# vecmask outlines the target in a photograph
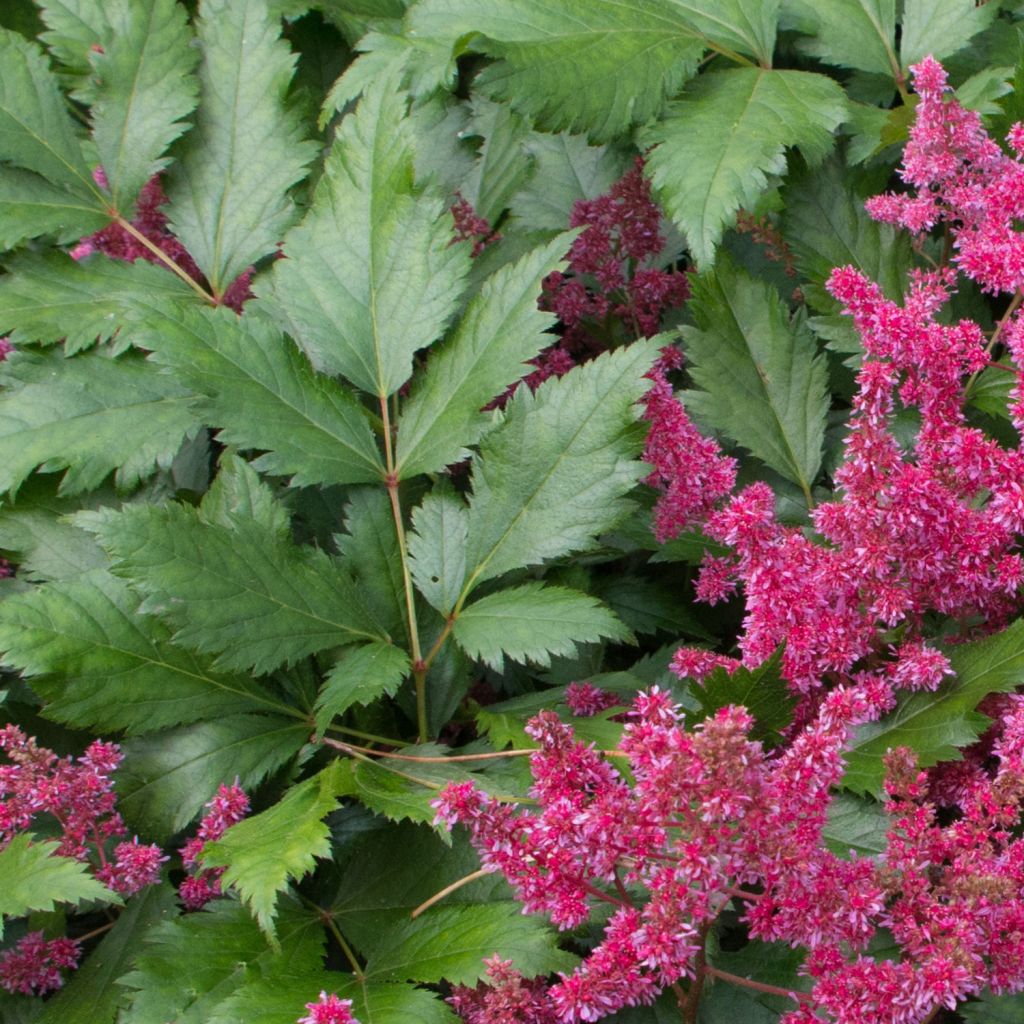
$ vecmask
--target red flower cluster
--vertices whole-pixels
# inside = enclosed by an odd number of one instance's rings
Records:
[[[179,894],[186,908],[195,911],[221,894],[221,878],[224,872],[224,868],[202,869],[199,864],[199,858],[207,842],[219,840],[230,826],[242,820],[249,813],[249,799],[236,780],[232,786],[221,785],[216,795],[205,805],[208,811],[201,821],[196,835],[189,840],[182,849],[183,865],[190,874],[179,886]]]
[[[63,979],[60,969],[76,969],[81,952],[78,942],[64,937],[46,940],[42,931],[28,933],[13,949],[0,955],[0,986],[12,994],[41,995],[62,987]]]
[[[343,1000],[333,993],[328,995],[325,991],[321,991],[319,999],[316,1003],[307,1003],[306,1008],[310,1011],[308,1015],[299,1019],[296,1024],[359,1024],[358,1020],[351,1014],[352,1001],[347,999]]]

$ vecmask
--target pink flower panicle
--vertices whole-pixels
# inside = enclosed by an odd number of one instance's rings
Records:
[[[501,234],[493,230],[489,221],[476,213],[475,209],[460,193],[456,193],[456,200],[450,208],[454,223],[454,243],[473,240],[471,256],[475,258],[488,246],[500,240]]]
[[[321,991],[318,1002],[305,1004],[309,1014],[299,1019],[296,1024],[359,1024],[358,1020],[351,1014],[352,999],[340,999],[334,992],[328,995],[325,991]]]
[[[249,813],[249,799],[236,780],[232,786],[221,785],[216,794],[205,806],[208,810],[201,820],[196,835],[187,841],[182,850],[183,864],[189,874],[179,887],[179,894],[187,909],[196,910],[221,894],[221,879],[225,868],[202,869],[198,860],[207,842],[219,840],[229,827],[243,819]]]
[[[123,758],[117,745],[96,740],[79,759],[62,758],[42,747],[15,725],[0,728],[0,750],[5,753],[9,763],[0,765],[0,848],[6,847],[15,835],[27,830],[39,815],[50,815],[59,825],[61,840],[56,853],[96,864],[96,877],[114,891],[129,895],[158,880],[161,863],[166,860],[158,846],[139,844],[137,837],[114,846],[112,858],[107,851],[109,841],[127,836],[127,830],[117,808],[111,775]]]
[[[512,963],[496,955],[485,962],[488,982],[478,984],[475,988],[459,985],[453,987],[452,995],[446,1000],[466,1024],[559,1024],[560,1019],[548,994],[548,987],[543,977],[527,980],[514,968]]]
[[[619,702],[617,695],[601,689],[588,682],[573,682],[567,686],[565,694],[565,701],[573,715],[577,717],[592,717],[603,711],[615,706]]]
[[[79,943],[74,940],[62,937],[49,940],[45,939],[41,930],[26,935],[12,948],[0,954],[0,986],[12,994],[34,995],[38,996],[61,988],[63,984],[62,969],[71,970],[77,967],[81,951]]]

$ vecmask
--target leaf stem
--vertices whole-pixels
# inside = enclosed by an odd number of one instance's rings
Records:
[[[118,213],[114,218],[115,222],[141,244],[203,299],[213,305],[218,305],[218,300],[209,292],[205,289],[173,259],[122,216]]]
[[[397,740],[365,732],[347,727],[334,725],[327,725],[327,731],[333,731],[346,735],[350,735],[369,742],[382,743],[394,747],[399,748],[407,745],[405,741]],[[383,753],[381,752],[375,751],[375,753]]]
[[[811,999],[807,994],[788,989],[759,982],[724,971],[709,964],[705,964],[703,969],[705,974],[733,984],[767,994],[777,995],[800,1002],[807,1002]]]
[[[365,975],[354,952],[344,938],[331,913],[324,911],[321,916],[324,922],[352,968],[354,977],[361,983],[365,981]]]
[[[96,928],[81,936],[74,937],[74,942],[83,943],[112,929],[117,922],[114,920],[106,923]]]
[[[407,615],[411,657],[416,694],[418,739],[422,743],[428,740],[428,726],[426,700],[426,681],[427,665],[422,658],[415,604],[415,594],[408,562],[406,538],[399,493],[399,479],[395,467],[390,410],[387,397],[383,395],[379,397],[385,449],[386,473],[384,480],[391,506],[400,558]]]
[[[487,876],[490,872],[484,869],[480,869],[457,880],[436,893],[411,911],[410,917],[414,919],[431,907],[462,887]]]
[[[489,760],[528,755],[536,752],[534,748],[447,756],[426,756],[402,754],[390,751],[376,750],[326,738],[322,741],[326,744],[346,752],[354,751],[383,758],[409,762],[433,764]]]

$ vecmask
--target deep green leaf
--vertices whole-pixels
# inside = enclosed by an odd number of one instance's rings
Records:
[[[59,902],[76,903],[82,900],[99,900],[103,902],[121,902],[118,897],[90,874],[86,863],[56,854],[57,842],[31,842],[28,834],[23,832],[16,835],[4,849],[0,850],[0,938],[3,934],[3,916],[21,916],[31,911],[50,910]]]
[[[335,381],[313,371],[300,351],[257,311],[248,311],[242,319],[229,310],[182,309],[166,304],[145,314],[133,337],[140,345],[154,350],[156,361],[169,365],[181,379],[207,397],[197,408],[219,432],[220,441],[266,451],[252,465],[265,472],[292,476],[292,485],[375,482],[381,479],[385,471],[369,423],[360,404],[350,392]]]
[[[72,122],[56,82],[39,47],[16,33],[0,28],[0,159],[37,173],[82,201],[102,210],[102,202],[73,129]]]
[[[466,653],[501,672],[505,656],[520,662],[530,661],[542,666],[550,665],[551,656],[576,656],[578,644],[606,640],[629,641],[633,635],[608,608],[589,595],[565,588],[534,583],[529,583],[487,595],[464,608],[455,622],[453,636]]]
[[[243,788],[251,788],[295,754],[309,737],[309,725],[300,719],[249,714],[224,717],[152,735],[130,739],[123,744],[125,759],[118,771],[119,808],[133,828],[158,841],[163,841],[188,824],[221,784],[237,779]]]
[[[413,921],[406,921],[388,928],[366,966],[368,980],[436,982],[444,979],[453,984],[473,984],[485,974],[484,959],[496,953],[505,959],[511,959],[526,977],[571,970],[578,960],[575,956],[559,949],[550,928],[537,917],[524,916],[519,905],[511,900],[479,906],[451,906],[432,908]]]
[[[393,695],[409,673],[411,665],[408,654],[399,648],[380,642],[369,643],[344,649],[338,663],[333,667],[325,680],[317,701],[316,714],[317,728],[322,731],[333,718],[356,704],[365,705],[384,695]]]
[[[847,768],[842,785],[855,792],[880,793],[884,776],[883,755],[891,748],[905,746],[915,751],[922,767],[928,767],[944,760],[960,759],[962,748],[973,743],[990,723],[990,718],[974,710],[979,702],[990,693],[1011,692],[1024,681],[1024,622],[1017,621],[1004,631],[972,643],[950,647],[946,652],[956,675],[934,692],[917,692],[901,696],[895,709],[882,720],[861,725],[847,753]]]
[[[889,821],[880,803],[872,799],[856,796],[846,791],[833,795],[829,806],[828,819],[823,832],[824,841],[831,851],[841,857],[847,857],[852,851],[855,855],[873,857],[884,853],[888,845],[886,835],[889,825]]]
[[[722,667],[717,668],[701,683],[692,683],[689,693],[699,705],[698,717],[703,718],[712,716],[721,708],[732,705],[745,707],[756,720],[751,734],[754,739],[778,742],[779,735],[790,723],[793,710],[797,702],[780,673],[781,653],[777,652],[770,659],[753,669],[737,667],[731,673]]]
[[[413,581],[428,603],[446,617],[455,606],[464,584],[466,572],[466,544],[468,533],[468,514],[464,501],[451,489],[438,486],[412,514],[413,530],[408,537],[409,564]]]
[[[957,1012],[963,1019],[966,1024],[1018,1024],[1024,1017],[1024,994],[1020,993],[996,995],[987,990],[974,1001],[957,1005]]]
[[[613,0],[566,0],[555,6],[539,0],[423,0],[410,11],[409,26],[420,36],[447,41],[454,48],[463,49],[465,39],[481,34],[471,45],[504,60],[484,73],[479,82],[500,100],[509,100],[554,130],[578,128],[599,139],[607,139],[657,114],[664,99],[694,73],[705,44],[687,14],[700,7],[710,10],[710,4],[677,3],[672,0],[635,0],[626,6]]]
[[[13,492],[38,465],[50,472],[68,468],[60,487],[61,494],[71,494],[96,487],[114,469],[118,488],[129,488],[159,467],[168,468],[184,437],[197,426],[189,404],[191,393],[133,353],[114,360],[96,352],[83,353],[70,360],[52,352],[45,355],[23,354],[5,364],[9,378],[0,400],[0,490]]]
[[[347,765],[336,760],[328,768],[292,788],[271,808],[231,826],[219,840],[205,844],[201,858],[203,866],[225,868],[221,885],[234,887],[255,917],[263,931],[276,940],[275,910],[278,894],[286,888],[290,880],[299,880],[312,870],[317,859],[330,853],[329,827],[321,820],[338,806],[338,797],[345,788]]]
[[[826,3],[817,3],[812,0],[784,0],[784,6],[795,18],[804,35],[814,38],[801,38],[799,45],[803,51],[835,65],[893,77],[898,68],[895,50],[896,0],[830,0]]]
[[[142,186],[170,161],[164,155],[168,146],[188,128],[183,119],[195,108],[197,88],[192,72],[198,56],[192,42],[185,9],[175,0],[108,0],[106,16],[111,28],[111,38],[101,52],[92,52],[92,65],[98,80],[92,110],[93,139],[115,208],[128,217]]]
[[[282,539],[290,536],[291,525],[288,511],[276,497],[270,487],[247,462],[229,448],[221,455],[217,475],[201,502],[202,515],[207,521],[230,529],[239,521],[253,520]]]
[[[298,547],[255,520],[237,518],[233,528],[206,522],[195,508],[174,504],[163,507],[141,506],[96,515],[88,522],[114,561],[115,571],[148,596],[142,611],[158,613],[176,628],[174,640],[201,652],[218,652],[217,667],[265,672],[325,648],[362,639],[384,639],[343,566],[319,550]]]
[[[122,1019],[119,1012],[127,1001],[129,994],[117,983],[134,961],[144,940],[162,923],[177,913],[176,892],[173,886],[163,883],[143,889],[130,900],[111,930],[88,956],[63,988],[46,1002],[43,1014],[37,1019],[39,1024],[114,1024]]]
[[[361,985],[354,981],[346,980],[338,983],[335,990],[339,997],[353,999],[352,1012],[362,1024],[456,1024],[459,1020],[442,1000],[427,990],[408,984],[369,982]],[[283,1020],[272,1024],[291,1024]]]
[[[0,173],[0,247],[11,249],[30,239],[52,234],[58,244],[74,241],[105,226],[109,219],[103,212],[97,210],[95,204],[60,186],[52,184],[40,175],[14,167],[3,167]]]
[[[979,6],[972,0],[905,0],[900,47],[900,57],[903,68],[907,69],[929,55],[941,61],[967,46],[973,37],[990,25],[998,15],[999,5],[990,3]]]
[[[114,336],[126,324],[129,311],[138,300],[170,299],[181,302],[195,302],[195,295],[179,278],[163,269],[143,261],[129,262],[117,261],[98,255],[78,263],[62,253],[52,252],[44,255],[24,255],[6,263],[9,273],[0,276],[0,331],[10,335],[15,343],[40,341],[47,344],[65,340],[65,353],[71,354]]]
[[[670,215],[684,232],[691,252],[699,264],[710,262],[723,233],[741,207],[753,207],[766,186],[769,175],[782,173],[786,166],[785,147],[797,147],[811,164],[822,160],[833,144],[832,132],[845,118],[845,96],[837,83],[822,75],[800,71],[737,68],[700,75],[681,102],[673,104],[667,117],[642,134],[643,144],[657,146],[648,156],[648,169]]]
[[[467,549],[468,581],[464,590],[503,573],[594,546],[596,536],[609,529],[631,509],[624,497],[645,470],[635,458],[641,453],[637,403],[647,384],[643,377],[656,355],[659,339],[651,339],[605,354],[559,379],[546,381],[535,393],[521,387],[509,403],[503,423],[486,437],[473,464],[473,493],[469,508]]]
[[[315,193],[313,205],[301,224],[288,233],[283,247],[287,258],[277,262],[273,271],[275,296],[287,314],[290,329],[317,368],[345,376],[359,388],[377,396],[391,395],[411,376],[413,352],[432,343],[443,330],[459,299],[468,265],[466,246],[451,246],[452,224],[440,195],[418,190],[413,183],[414,140],[411,122],[405,115],[406,97],[398,91],[395,76],[381,78],[364,95],[356,111],[342,122]]]
[[[640,633],[670,632],[677,639],[680,635],[710,640],[713,636],[695,619],[690,603],[675,583],[664,583],[631,574],[617,574],[595,585],[594,592],[631,630]]]
[[[46,703],[46,716],[77,727],[140,733],[228,714],[257,710],[281,710],[282,705],[252,678],[213,671],[206,659],[169,644],[169,630],[152,617],[141,617],[134,611],[139,601],[125,583],[99,568],[71,581],[50,583],[0,603],[0,648],[4,651],[2,663],[32,679],[33,688]]]
[[[610,146],[590,146],[585,136],[562,133],[558,135],[535,132],[528,135],[525,145],[534,160],[535,170],[528,183],[512,197],[510,207],[518,222],[529,230],[547,231],[569,223],[574,204],[580,200],[593,199],[607,191],[629,166],[624,152]]]
[[[723,431],[781,475],[800,486],[808,497],[819,470],[829,404],[827,366],[805,324],[791,317],[777,292],[769,285],[751,277],[722,258],[713,272],[695,279],[690,307],[697,326],[683,330],[690,376],[700,390],[687,392],[686,404],[703,422]]]
[[[174,232],[195,259],[218,296],[251,264],[273,252],[293,217],[293,206],[286,193],[302,176],[317,152],[316,144],[303,140],[303,128],[285,103],[296,60],[279,37],[279,22],[271,16],[265,0],[203,0],[196,30],[203,54],[200,69],[200,104],[195,127],[184,140],[179,161],[173,167],[168,189],[170,202],[166,210]]]
[[[403,477],[440,470],[468,455],[468,446],[476,443],[493,420],[493,415],[479,411],[529,370],[524,364],[552,342],[552,336],[544,333],[555,322],[553,317],[536,309],[542,279],[559,267],[575,235],[565,233],[490,276],[470,303],[452,337],[435,351],[417,378],[400,420],[397,453],[398,470]]]

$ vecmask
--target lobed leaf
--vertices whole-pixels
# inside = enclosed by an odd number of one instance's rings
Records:
[[[273,268],[274,295],[287,316],[289,329],[318,369],[344,376],[360,389],[382,398],[394,393],[411,376],[413,352],[432,343],[441,334],[460,297],[469,259],[465,246],[452,247],[451,222],[440,194],[417,189],[413,180],[414,149],[411,123],[406,116],[406,101],[394,75],[379,79],[364,95],[356,111],[342,122],[307,216],[284,239],[285,258]]]
[[[71,242],[100,229],[108,223],[109,217],[97,208],[94,202],[62,186],[53,184],[34,172],[6,166],[0,175],[0,248],[12,249],[31,239],[50,234],[58,244]]]
[[[831,64],[891,77],[899,70],[896,55],[896,0],[831,0],[827,3],[816,3],[812,0],[785,0],[785,8],[798,24],[805,37],[800,39],[798,45],[802,51]]]
[[[450,489],[437,486],[412,513],[413,530],[408,536],[409,567],[416,587],[432,607],[447,617],[455,606],[461,593],[466,575],[466,543],[468,535],[468,515],[465,502]]]
[[[966,47],[977,34],[990,26],[998,14],[999,6],[990,3],[978,6],[971,0],[905,0],[902,21],[900,56],[902,67],[906,69],[930,55],[935,59],[941,61]]]
[[[385,695],[393,696],[410,671],[411,663],[408,654],[399,648],[379,641],[344,649],[338,662],[327,675],[317,700],[316,711],[317,728],[321,735],[332,719],[356,704],[365,705]]]
[[[845,118],[845,97],[839,85],[823,75],[801,71],[736,68],[701,75],[688,90],[684,99],[672,105],[666,117],[642,133],[642,144],[657,147],[648,155],[648,171],[671,217],[685,234],[690,251],[699,265],[710,262],[723,234],[741,207],[752,207],[766,187],[769,175],[781,174],[786,166],[785,147],[797,147],[812,164],[821,160],[833,145],[832,132]]]

